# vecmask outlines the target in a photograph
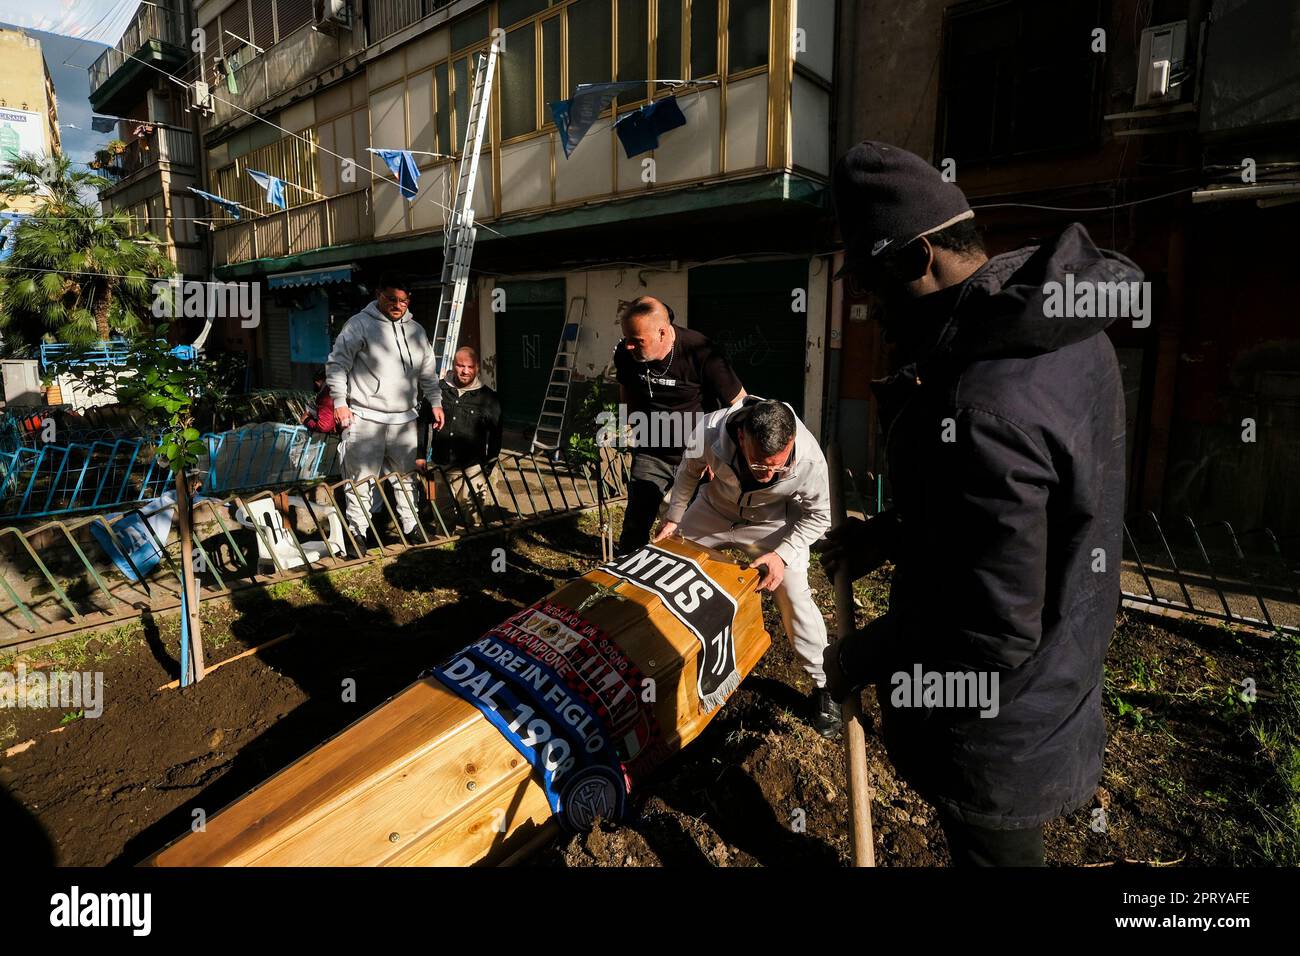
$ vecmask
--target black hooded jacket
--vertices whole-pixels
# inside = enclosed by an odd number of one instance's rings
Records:
[[[1102,705],[1103,663],[1118,608],[1125,464],[1125,404],[1116,354],[1104,330],[1114,317],[1047,318],[1044,285],[1073,273],[1076,282],[1136,282],[1142,273],[1124,256],[1098,249],[1082,226],[1074,223],[1053,241],[994,257],[966,281],[935,325],[934,345],[919,359],[873,385],[880,405],[894,506],[868,524],[891,539],[895,570],[888,613],[870,625],[885,743],[898,771],[930,801],[968,824],[1010,830],[1038,825],[1086,804],[1099,781],[1105,738]],[[914,676],[918,664],[923,672],[996,672],[999,686],[997,716],[981,717],[978,708],[894,706],[900,671]]]

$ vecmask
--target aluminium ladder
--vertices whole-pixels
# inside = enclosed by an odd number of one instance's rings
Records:
[[[570,301],[565,323],[562,329],[557,350],[531,446],[529,452],[546,451],[552,456],[558,456],[577,353],[580,331],[586,308],[586,296],[577,296]]]
[[[449,211],[445,229],[440,301],[432,338],[438,378],[442,378],[450,367],[460,330],[467,290],[470,265],[476,233],[473,204],[476,176],[485,127],[486,109],[490,99],[496,60],[500,49],[494,40],[487,50],[477,55],[471,100],[457,178],[455,198]]]

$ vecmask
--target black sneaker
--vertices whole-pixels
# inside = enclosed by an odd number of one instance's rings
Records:
[[[833,738],[839,735],[842,728],[842,719],[840,706],[834,699],[829,690],[825,688],[814,688],[810,696],[810,702],[813,715],[813,727],[819,735],[826,738]]]

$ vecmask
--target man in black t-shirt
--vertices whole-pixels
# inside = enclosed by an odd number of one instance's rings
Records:
[[[613,359],[620,388],[620,402],[625,406],[635,445],[628,495],[618,553],[627,554],[647,545],[652,525],[673,481],[687,444],[703,413],[739,402],[746,394],[722,351],[700,333],[674,325],[673,311],[657,298],[647,295],[630,302],[619,316],[624,337],[615,348]]]

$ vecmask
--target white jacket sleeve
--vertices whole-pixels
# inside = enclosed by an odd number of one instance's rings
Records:
[[[361,325],[354,317],[346,322],[335,341],[326,362],[326,382],[336,407],[348,405],[348,378],[353,366],[356,354],[364,343],[364,336]]]
[[[419,373],[419,387],[424,397],[433,408],[440,408],[442,404],[442,394],[441,385],[437,373],[436,356],[433,344],[426,336],[422,363]]]
[[[700,418],[689,440],[682,459],[676,471],[668,508],[664,520],[668,522],[680,523],[697,488],[707,464],[706,455],[715,437],[715,429],[709,426],[714,422],[725,421],[725,416],[720,417],[715,413]]]
[[[780,544],[773,550],[788,565],[792,564],[796,555],[809,549],[831,526],[831,508],[828,471],[824,462],[819,462],[799,492],[801,515],[790,527]]]

